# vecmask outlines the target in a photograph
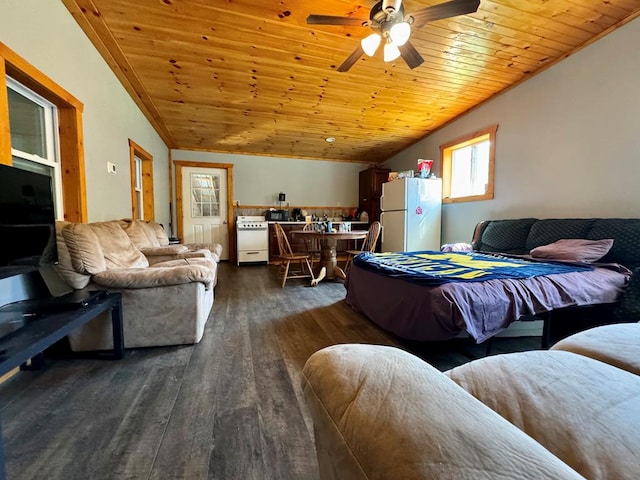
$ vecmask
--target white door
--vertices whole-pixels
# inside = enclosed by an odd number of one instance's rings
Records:
[[[382,212],[381,216],[382,232],[382,252],[400,252],[405,251],[406,219],[407,214],[406,210],[398,210],[394,211],[390,211]]]
[[[182,179],[183,211],[181,212],[184,238],[181,243],[220,243],[223,248],[221,259],[229,260],[227,213],[227,173],[225,169],[192,167],[182,167]]]

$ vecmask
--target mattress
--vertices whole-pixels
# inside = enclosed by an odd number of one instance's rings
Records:
[[[420,341],[439,341],[451,339],[466,330],[479,343],[485,341],[506,328],[513,322],[527,315],[534,315],[569,307],[615,303],[619,300],[630,276],[629,270],[618,264],[595,264],[589,269],[520,278],[500,278],[477,281],[450,281],[436,285],[419,283],[406,278],[386,274],[380,270],[365,268],[356,261],[350,268],[345,282],[346,302],[382,328],[402,338]]]

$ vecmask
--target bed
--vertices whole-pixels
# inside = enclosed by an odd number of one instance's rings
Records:
[[[431,280],[417,281],[394,270],[393,263],[389,270],[368,265],[369,255],[363,254],[355,258],[345,282],[347,303],[384,329],[402,338],[420,341],[438,341],[450,339],[465,331],[479,343],[489,339],[519,319],[577,306],[616,305],[617,311],[615,321],[640,320],[640,307],[638,303],[638,269],[640,265],[640,219],[527,219],[484,221],[475,227],[472,244],[473,251],[493,254],[530,255],[534,249],[543,250],[557,242],[586,240],[595,243],[611,238],[610,249],[595,263],[579,258],[578,266],[587,264],[588,268],[513,278],[504,275],[499,278],[478,278],[471,280],[451,279],[440,282]],[[559,259],[542,257],[543,263],[558,263]],[[407,261],[405,257],[400,263],[405,269]]]

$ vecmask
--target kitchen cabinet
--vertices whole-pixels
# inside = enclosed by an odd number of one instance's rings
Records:
[[[390,169],[373,167],[359,172],[359,209],[368,213],[370,223],[371,222],[380,220],[380,199],[382,192],[382,184],[388,181]]]

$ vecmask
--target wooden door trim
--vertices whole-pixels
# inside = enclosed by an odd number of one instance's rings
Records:
[[[228,234],[229,262],[235,262],[235,239],[233,233],[235,229],[232,205],[233,191],[233,170],[234,164],[190,161],[174,160],[175,172],[176,210],[177,234],[180,239],[184,238],[183,231],[184,226],[182,221],[183,203],[182,178],[182,168],[187,167],[203,168],[222,169],[226,170],[227,184],[227,226]]]

